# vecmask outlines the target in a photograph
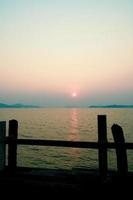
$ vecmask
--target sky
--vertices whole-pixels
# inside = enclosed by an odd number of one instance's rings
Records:
[[[133,0],[40,0],[0,0],[0,91],[0,102],[9,103],[18,103],[33,104],[47,106],[83,106],[92,105],[115,104],[133,104],[133,13]]]

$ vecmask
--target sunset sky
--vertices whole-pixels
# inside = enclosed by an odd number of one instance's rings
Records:
[[[0,102],[9,103],[20,103],[53,106],[60,106],[69,105],[78,106],[112,104],[133,104],[133,0],[0,0],[0,91]]]

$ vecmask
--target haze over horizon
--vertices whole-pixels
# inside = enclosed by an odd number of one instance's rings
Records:
[[[133,73],[133,13],[133,0],[53,0],[0,0],[0,11],[1,15],[0,22],[0,36],[1,40],[0,51],[0,101],[9,104],[19,103],[47,106],[78,106],[99,105],[120,104],[133,105],[133,83],[132,79]]]

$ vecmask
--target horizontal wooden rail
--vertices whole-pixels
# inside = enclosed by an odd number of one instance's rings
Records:
[[[45,146],[49,146],[64,147],[81,148],[85,148],[98,149],[100,147],[105,147],[109,149],[116,149],[116,147],[122,146],[126,149],[133,149],[133,143],[115,144],[117,143],[111,142],[94,142],[78,141],[71,141],[55,140],[48,140],[32,139],[17,139],[15,140],[8,137],[6,137],[5,142],[7,144],[15,143],[19,145],[28,145]]]

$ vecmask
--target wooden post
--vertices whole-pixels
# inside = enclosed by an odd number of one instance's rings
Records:
[[[114,141],[118,146],[116,148],[117,162],[117,166],[118,174],[122,176],[125,176],[126,175],[128,171],[128,167],[127,156],[126,150],[123,145],[124,145],[125,141],[123,131],[121,127],[119,125],[115,124],[112,127],[112,132],[114,140]]]
[[[105,144],[105,147],[104,145],[99,147],[99,171],[100,175],[102,178],[106,178],[107,174],[108,165],[107,164],[107,149],[106,145],[107,141],[107,130],[106,115],[98,115],[98,141],[100,145]]]
[[[6,158],[5,153],[5,143],[4,139],[5,141],[6,131],[6,122],[5,121],[1,121],[0,124],[0,171],[4,170],[5,166],[5,156]]]
[[[17,164],[17,145],[15,141],[13,140],[16,140],[18,135],[18,122],[15,120],[10,120],[9,123],[9,138],[11,141],[8,146],[8,167],[10,171],[15,171]]]

